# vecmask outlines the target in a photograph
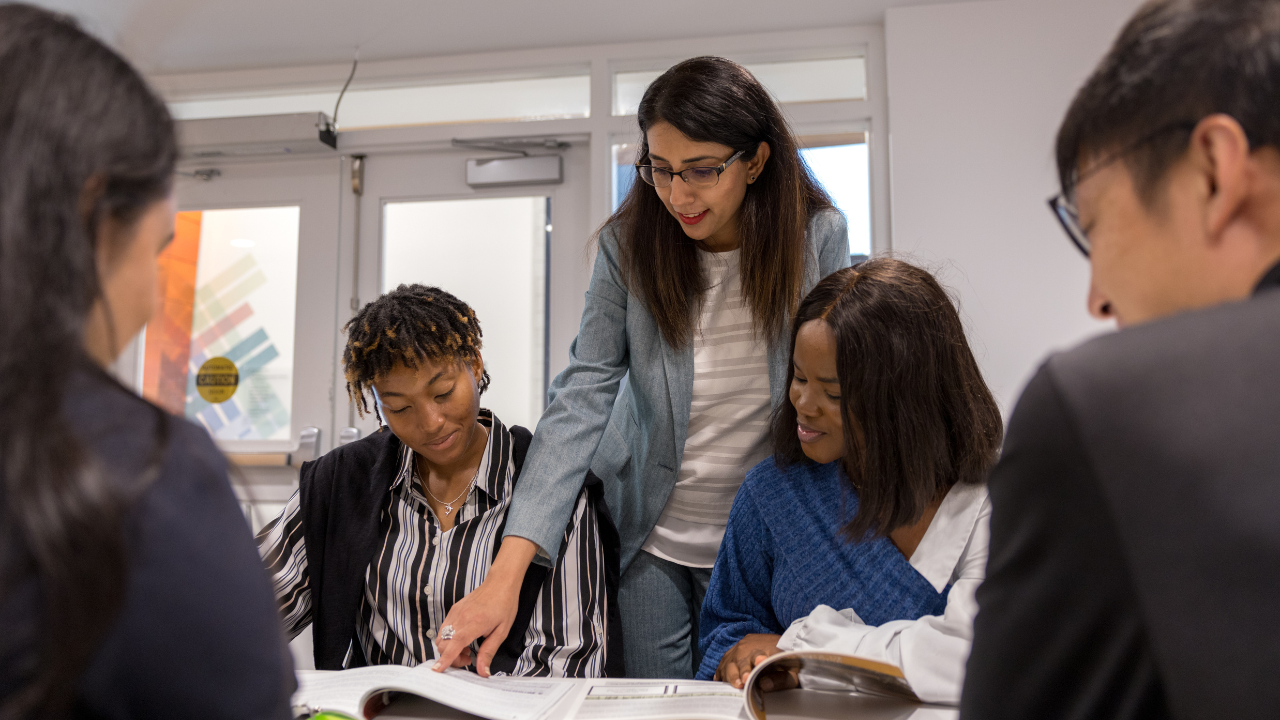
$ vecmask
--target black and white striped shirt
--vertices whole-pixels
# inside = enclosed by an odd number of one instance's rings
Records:
[[[449,608],[485,580],[512,496],[514,469],[511,434],[489,410],[480,410],[479,422],[491,431],[473,486],[451,530],[443,532],[420,487],[413,450],[404,445],[399,472],[389,492],[389,527],[368,569],[355,634],[369,664],[417,665],[435,658],[434,639]],[[600,678],[605,670],[607,601],[604,560],[597,519],[584,490],[578,497],[571,526],[566,530],[564,549],[544,583],[524,638],[525,648],[514,669],[514,675]],[[287,632],[291,640],[312,622],[312,610],[299,495],[296,491],[281,515],[258,534],[259,550],[271,574]]]

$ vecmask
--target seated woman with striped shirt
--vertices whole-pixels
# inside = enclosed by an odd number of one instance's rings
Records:
[[[384,428],[369,437],[337,448],[301,469],[300,486],[280,516],[258,534],[259,550],[273,578],[286,629],[291,639],[311,624],[317,669],[338,669],[380,664],[418,665],[436,658],[435,640],[451,638],[452,627],[441,624],[452,605],[483,582],[502,541],[502,531],[531,435],[524,427],[507,427],[478,403],[490,380],[481,359],[481,329],[472,308],[445,291],[419,285],[404,285],[366,305],[348,324],[343,360],[348,392],[363,415],[369,399]],[[531,565],[524,578],[514,622],[492,662],[492,671],[527,676],[592,677],[621,675],[620,627],[615,615],[619,544],[598,484],[590,483],[580,492],[554,567]],[[474,654],[465,651],[454,665],[468,665]]]
[[[974,593],[985,574],[990,507],[983,482],[1000,446],[1003,428],[999,411],[969,348],[958,313],[937,281],[926,271],[895,259],[874,259],[828,276],[802,301],[793,324],[788,402],[773,417],[774,456],[751,469],[736,496],[702,610],[700,639],[704,655],[698,679],[722,679],[739,687],[756,663],[779,650],[828,649],[868,657],[900,667],[919,696],[927,701],[958,702],[977,608]],[[764,689],[780,689],[790,678],[762,678]]]

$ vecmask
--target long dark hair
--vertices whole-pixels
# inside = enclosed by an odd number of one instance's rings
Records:
[[[878,258],[836,272],[821,281],[801,303],[792,327],[791,352],[800,326],[812,320],[825,320],[835,337],[845,449],[844,472],[858,498],[858,511],[843,530],[854,542],[870,535],[881,536],[919,521],[928,506],[955,483],[980,483],[998,455],[1003,429],[1000,412],[970,350],[959,315],[942,287],[928,272],[898,259]],[[797,437],[797,412],[789,401],[773,412],[774,459],[782,466],[808,461]],[[794,376],[793,364],[788,369],[788,387]]]
[[[0,5],[0,514],[0,603],[34,579],[40,596],[38,656],[18,691],[0,700],[0,717],[55,716],[66,711],[80,673],[122,605],[127,571],[122,524],[128,501],[77,439],[60,410],[72,374],[84,370],[106,377],[89,359],[83,344],[85,320],[93,304],[102,297],[97,264],[100,223],[110,218],[129,225],[148,207],[168,194],[177,153],[172,122],[166,108],[128,63],[67,18],[26,5]],[[108,258],[124,248],[101,248]]]
[[[719,143],[744,152],[745,162],[755,158],[760,142],[768,142],[771,152],[764,172],[748,188],[739,212],[742,288],[759,336],[770,338],[782,328],[799,300],[803,286],[805,235],[809,219],[820,209],[832,207],[831,201],[809,173],[781,110],[757,79],[737,63],[718,57],[699,57],[684,61],[667,70],[646,89],[637,116],[641,135],[639,161],[648,162],[647,130],[664,121],[694,141]],[[688,239],[651,187],[637,180],[608,223],[617,228],[623,277],[629,289],[642,299],[667,343],[680,348],[693,337],[695,313],[707,286],[694,243]]]

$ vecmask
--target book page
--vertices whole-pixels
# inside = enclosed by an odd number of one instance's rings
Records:
[[[765,720],[765,695],[758,684],[761,676],[767,673],[788,673],[798,680],[799,687],[827,691],[840,691],[895,698],[914,703],[921,702],[909,685],[900,669],[891,665],[855,656],[823,651],[793,651],[774,655],[755,667],[745,685],[746,709],[753,720]]]
[[[362,718],[362,700],[371,688],[395,681],[410,668],[399,666],[376,666],[340,671],[297,671],[298,688],[292,697],[293,717],[307,717],[319,711],[339,712],[354,718]]]
[[[392,681],[378,685],[377,689],[412,693],[489,720],[542,720],[557,703],[576,684],[571,679],[500,677],[483,678],[469,671],[453,669],[438,674],[424,664],[399,675]]]
[[[358,719],[366,717],[362,711],[372,696],[384,692],[404,692],[414,694],[489,720],[542,720],[561,698],[574,687],[574,680],[508,677],[481,678],[472,672],[454,669],[439,674],[424,665],[413,668],[402,666],[378,666],[339,671],[303,671],[298,673],[299,687],[292,700],[295,717],[302,717],[319,710],[342,713]],[[374,705],[385,707],[385,702]]]
[[[661,680],[591,680],[573,716],[577,720],[736,720],[746,717],[743,707],[743,693],[724,683],[711,682]]]

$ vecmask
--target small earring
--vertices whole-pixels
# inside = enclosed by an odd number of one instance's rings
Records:
[[[749,178],[749,182],[754,182],[754,181],[756,178],[756,176],[750,176]]]

